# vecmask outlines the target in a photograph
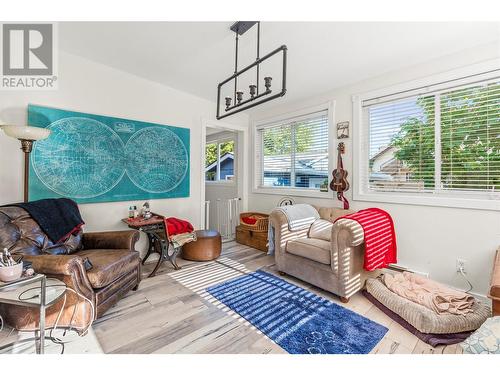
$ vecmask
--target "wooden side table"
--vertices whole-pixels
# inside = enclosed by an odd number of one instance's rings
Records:
[[[180,248],[175,248],[168,239],[167,229],[164,224],[164,216],[156,214],[155,214],[149,219],[145,219],[140,216],[134,219],[125,218],[121,220],[131,228],[144,232],[148,238],[148,250],[146,255],[142,260],[142,264],[144,264],[151,254],[155,253],[159,254],[159,258],[154,269],[148,277],[153,277],[163,262],[167,260],[171,263],[175,270],[182,268],[177,265],[176,259],[180,251]]]

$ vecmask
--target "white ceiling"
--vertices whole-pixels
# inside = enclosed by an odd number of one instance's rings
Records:
[[[318,22],[262,22],[261,27],[261,56],[282,44],[288,45],[288,93],[280,102],[298,100],[366,79],[476,46],[500,40],[500,23],[394,23]],[[234,69],[234,34],[228,29],[232,22],[125,22],[83,23],[65,22],[60,24],[59,32],[60,46],[63,50],[193,94],[215,102],[217,83],[231,75]],[[240,38],[240,68],[255,60],[255,27]],[[270,68],[273,73],[263,72],[278,77],[279,73]]]

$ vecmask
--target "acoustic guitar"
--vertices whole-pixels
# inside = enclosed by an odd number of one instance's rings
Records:
[[[342,193],[349,189],[349,183],[347,180],[348,173],[343,167],[342,154],[346,153],[345,152],[345,146],[344,142],[339,142],[337,149],[338,153],[337,162],[337,167],[332,173],[333,180],[330,183],[330,189],[337,192],[337,198],[344,203],[344,209],[349,209],[349,203]]]

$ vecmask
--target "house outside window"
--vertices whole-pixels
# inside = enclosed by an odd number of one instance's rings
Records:
[[[207,143],[205,150],[205,181],[229,182],[234,181],[235,175],[235,144],[234,140],[222,140],[222,141]]]
[[[359,130],[358,147],[359,155],[357,179],[357,187],[354,192],[355,199],[395,202],[400,198],[400,203],[409,202],[408,197],[415,197],[414,203],[431,204],[488,208],[498,206],[500,187],[500,79],[496,73],[457,79],[450,82],[428,86],[422,89],[406,90],[396,93],[388,93],[375,98],[359,98],[355,103],[358,107]]]
[[[257,189],[262,189],[280,191],[286,190],[299,191],[315,191],[319,192],[322,187],[327,189],[329,176],[329,131],[328,110],[323,110],[294,117],[284,120],[257,126],[256,131],[256,159],[255,163],[256,179],[255,184]]]

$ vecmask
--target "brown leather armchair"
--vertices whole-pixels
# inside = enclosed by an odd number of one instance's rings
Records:
[[[60,255],[59,246],[54,244],[25,210],[17,206],[0,207],[0,248],[9,248],[13,254],[22,254],[25,260],[31,261],[36,272],[61,280],[69,287],[92,301],[94,306],[94,314],[89,303],[71,291],[67,291],[65,307],[57,327],[70,327],[81,333],[91,322],[92,314],[95,320],[100,317],[124,295],[129,291],[138,287],[141,278],[139,253],[134,250],[134,246],[139,237],[138,232],[133,230],[89,233],[70,238],[68,245],[69,254]],[[38,325],[38,310],[9,305],[0,305],[0,313],[8,324],[20,330],[34,330]],[[59,302],[47,309],[46,322],[47,328],[53,326],[63,303],[62,298]]]

